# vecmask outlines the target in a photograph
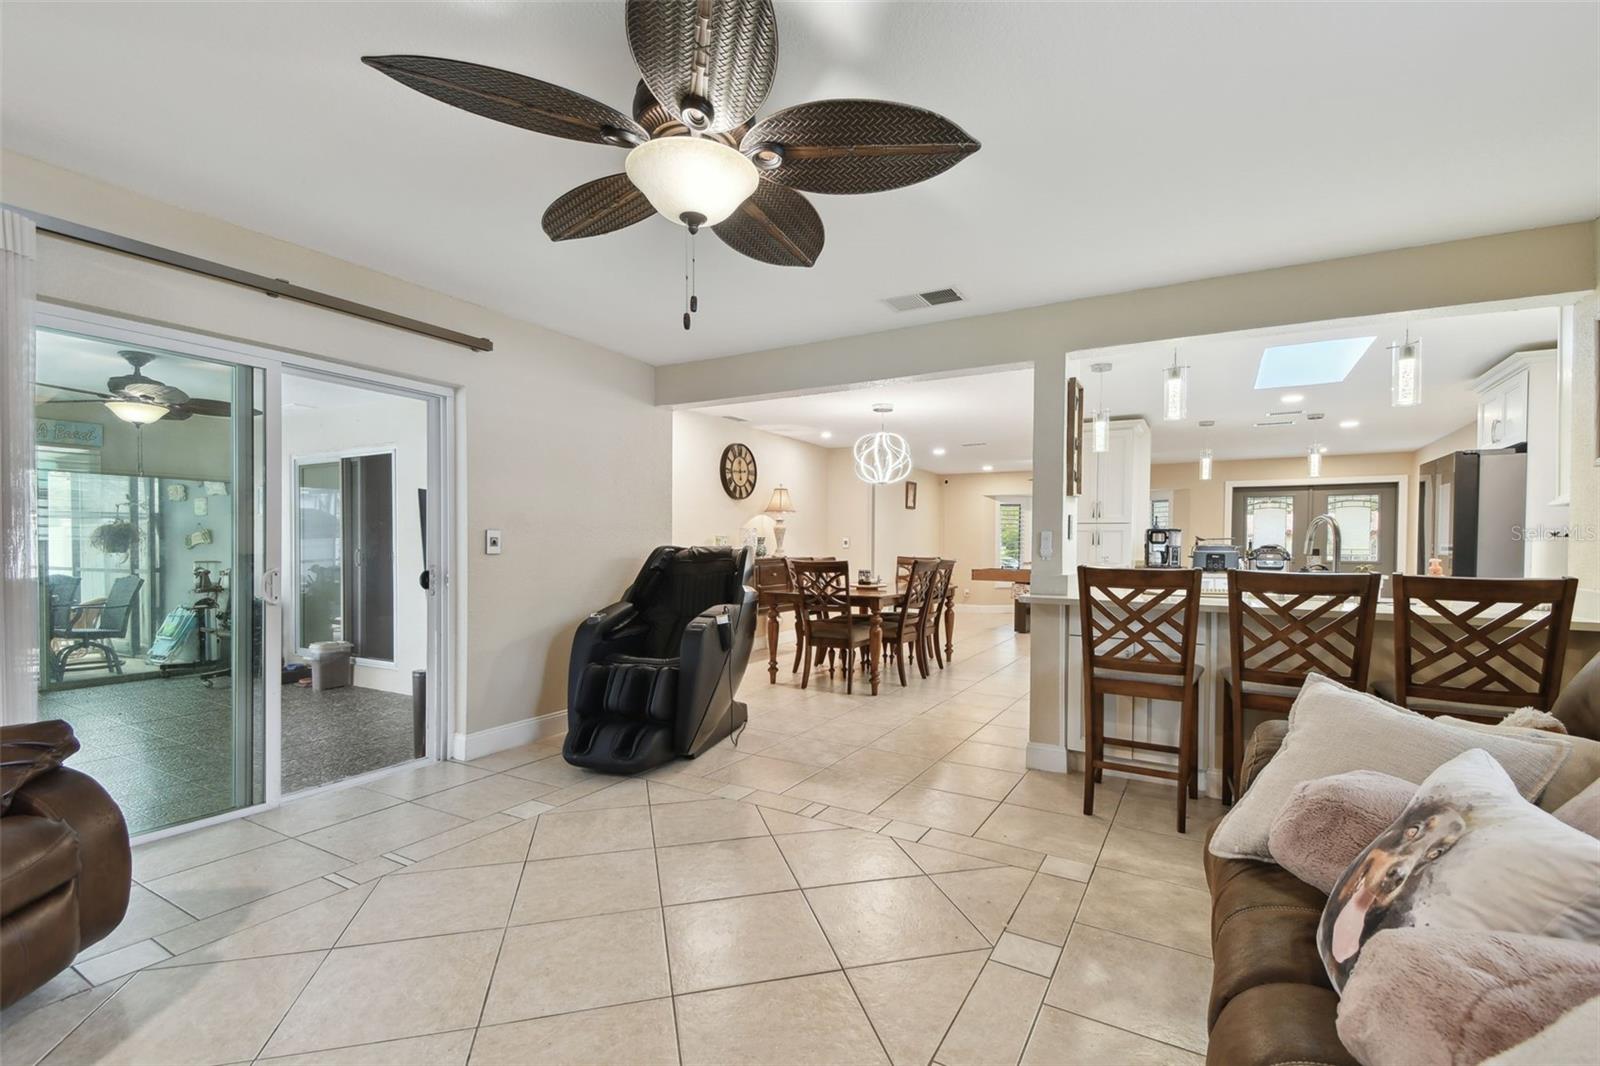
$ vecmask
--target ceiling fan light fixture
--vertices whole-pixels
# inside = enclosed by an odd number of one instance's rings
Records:
[[[627,177],[642,192],[657,212],[670,220],[688,226],[692,220],[695,228],[718,225],[755,192],[759,179],[755,164],[736,150],[712,139],[688,136],[656,139],[631,149],[624,164]]]
[[[146,425],[159,421],[168,414],[168,409],[163,405],[139,400],[125,399],[104,400],[104,406],[122,421],[137,425]]]
[[[774,142],[765,142],[755,147],[748,155],[752,162],[759,170],[768,171],[776,170],[783,165],[785,152],[782,145]]]

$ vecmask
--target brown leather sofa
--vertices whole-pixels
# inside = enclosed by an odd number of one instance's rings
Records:
[[[64,970],[82,949],[104,938],[122,922],[131,890],[131,852],[126,824],[118,806],[92,778],[61,765],[79,747],[69,725],[61,720],[0,728],[0,1006],[8,1006]]]
[[[1316,930],[1327,897],[1274,864],[1212,857],[1208,834],[1205,866],[1212,897],[1213,982],[1208,1013],[1209,1040],[1207,1061],[1214,1066],[1279,1066],[1313,1064],[1356,1066],[1356,1060],[1342,1045],[1336,1030],[1338,996],[1332,989],[1316,946]],[[1551,710],[1572,735],[1600,740],[1600,656],[1596,656],[1569,682]],[[1244,790],[1281,746],[1288,722],[1268,719],[1256,729],[1245,752],[1240,784]]]

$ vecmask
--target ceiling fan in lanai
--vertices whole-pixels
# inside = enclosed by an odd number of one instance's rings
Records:
[[[685,330],[698,306],[692,283],[693,235],[708,225],[731,249],[774,265],[809,267],[816,262],[825,240],[822,221],[802,192],[845,194],[885,191],[934,177],[979,149],[979,143],[951,121],[921,108],[878,100],[838,99],[801,104],[756,120],[773,80],[779,50],[772,0],[626,0],[626,33],[640,75],[630,116],[582,94],[523,75],[463,61],[412,55],[367,56],[362,61],[417,91],[463,110],[535,132],[628,150],[623,171],[576,187],[553,202],[543,215],[543,230],[554,241],[596,236],[624,228],[659,213],[689,232]]]

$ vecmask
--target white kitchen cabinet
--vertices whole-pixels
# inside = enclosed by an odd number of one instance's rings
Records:
[[[1482,449],[1499,449],[1526,443],[1528,439],[1530,376],[1527,366],[1520,363],[1510,372],[1479,387],[1477,446]],[[1491,371],[1480,383],[1495,373]]]
[[[1076,500],[1076,563],[1097,566],[1131,567],[1136,545],[1141,543],[1150,521],[1150,428],[1142,418],[1112,421],[1108,450],[1098,454],[1085,450],[1083,492]]]
[[[1131,533],[1130,526],[1124,523],[1087,525],[1083,527],[1086,543],[1084,551],[1080,553],[1080,558],[1086,565],[1123,567],[1131,565],[1132,555]]]

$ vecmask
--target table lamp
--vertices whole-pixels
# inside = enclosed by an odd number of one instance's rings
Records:
[[[780,484],[773,492],[768,505],[764,513],[773,516],[774,525],[775,555],[780,556],[784,555],[785,516],[796,512],[789,491]]]

